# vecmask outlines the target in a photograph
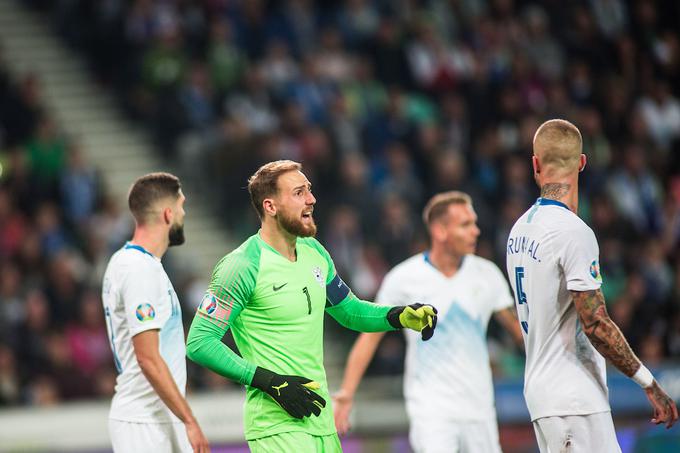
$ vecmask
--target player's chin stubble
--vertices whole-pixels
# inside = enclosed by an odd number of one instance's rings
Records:
[[[308,226],[302,223],[300,219],[281,213],[277,216],[280,226],[286,231],[290,234],[299,237],[314,237],[316,233],[317,229],[312,217],[312,223]]]

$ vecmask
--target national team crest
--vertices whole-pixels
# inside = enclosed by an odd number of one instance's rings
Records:
[[[322,287],[324,286],[324,278],[321,270],[318,266],[314,268],[313,267],[312,272],[318,284]]]
[[[140,322],[144,322],[152,320],[155,318],[155,310],[152,305],[148,304],[148,303],[138,305],[135,313],[137,318]]]
[[[590,273],[593,278],[598,282],[602,282],[602,277],[600,272],[600,268],[599,264],[597,260],[593,260],[590,266]]]

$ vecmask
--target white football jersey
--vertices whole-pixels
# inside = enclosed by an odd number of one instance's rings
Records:
[[[388,305],[407,305],[415,303],[432,304],[438,311],[438,321],[435,333],[430,340],[422,342],[420,333],[404,329],[407,345],[404,380],[404,393],[407,412],[411,418],[428,419],[432,417],[451,421],[472,420],[487,420],[495,417],[494,395],[486,337],[488,322],[493,312],[512,306],[513,302],[509,287],[500,269],[490,261],[474,255],[465,256],[457,273],[451,278],[446,277],[431,264],[427,253],[416,255],[399,264],[386,275],[376,299],[376,303]]]
[[[138,245],[128,243],[111,257],[105,273],[102,291],[102,298],[108,333],[118,374],[109,417],[116,420],[143,423],[181,422],[167,407],[156,393],[142,372],[136,358],[131,338],[141,332],[159,328],[159,349],[180,391],[184,396],[186,383],[186,368],[184,334],[180,304],[174,289],[159,259]]]
[[[526,360],[524,394],[532,420],[550,416],[583,415],[609,411],[605,361],[592,345],[582,330],[570,291],[586,291],[599,289],[602,281],[599,269],[599,248],[593,231],[561,202],[540,198],[531,208],[517,220],[510,233],[506,249],[508,274],[513,289],[526,347]]]

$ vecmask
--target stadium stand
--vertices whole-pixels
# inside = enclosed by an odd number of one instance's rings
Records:
[[[678,262],[680,203],[680,104],[677,97],[680,66],[677,3],[669,1],[594,1],[574,3],[505,1],[426,2],[338,1],[314,2],[301,0],[284,2],[71,2],[28,2],[48,12],[61,36],[87,56],[98,79],[118,93],[124,108],[154,131],[163,152],[178,163],[192,162],[191,174],[203,184],[228,227],[243,237],[255,224],[243,188],[246,177],[263,161],[284,157],[302,160],[316,187],[321,234],[336,258],[338,267],[359,294],[371,298],[387,268],[425,245],[418,211],[427,197],[440,189],[461,188],[473,195],[482,228],[480,253],[501,263],[509,225],[537,196],[526,157],[536,125],[545,117],[568,117],[581,127],[590,159],[583,183],[582,214],[601,238],[606,297],[613,315],[644,359],[654,362],[679,355]],[[376,368],[387,373],[399,359],[399,345]],[[502,363],[514,363],[500,355],[497,370],[505,374]]]
[[[581,214],[598,235],[609,311],[644,362],[654,367],[680,360],[680,4],[671,0],[523,1],[519,0],[409,1],[354,0],[224,1],[136,0],[103,2],[26,0],[17,2],[42,13],[67,44],[82,53],[98,82],[117,96],[122,111],[151,131],[162,158],[170,161],[211,204],[234,238],[244,238],[257,224],[243,189],[247,177],[262,162],[283,157],[302,161],[319,200],[317,215],[320,235],[335,257],[338,270],[360,296],[371,298],[389,267],[427,246],[418,213],[425,199],[441,189],[461,189],[473,195],[482,231],[478,252],[504,266],[504,246],[511,223],[537,198],[528,158],[533,132],[545,117],[567,117],[581,128],[589,163],[582,182]],[[42,105],[39,74],[12,80],[4,70],[0,51],[0,153],[3,169],[0,188],[0,405],[36,405],[108,395],[114,378],[97,297],[102,261],[127,238],[130,224],[102,189],[102,172],[84,160],[78,141],[67,136]],[[517,378],[523,371],[521,355],[491,326],[493,370],[496,378]],[[397,334],[383,342],[369,373],[399,375],[404,345]],[[192,367],[189,371],[193,388],[225,388],[224,381]],[[180,297],[189,315],[200,298],[200,288],[186,284]]]

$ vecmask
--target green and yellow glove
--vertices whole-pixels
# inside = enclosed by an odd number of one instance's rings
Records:
[[[261,367],[257,367],[250,385],[261,390],[268,394],[285,410],[292,416],[299,419],[313,415],[319,416],[322,410],[326,405],[326,400],[313,391],[320,389],[320,384],[307,378],[299,376],[281,375]]]
[[[437,321],[437,311],[434,306],[417,303],[406,306],[401,306],[392,308],[387,315],[388,322],[396,329],[407,328],[416,331],[421,332],[421,336],[424,341],[428,340],[433,336]]]

